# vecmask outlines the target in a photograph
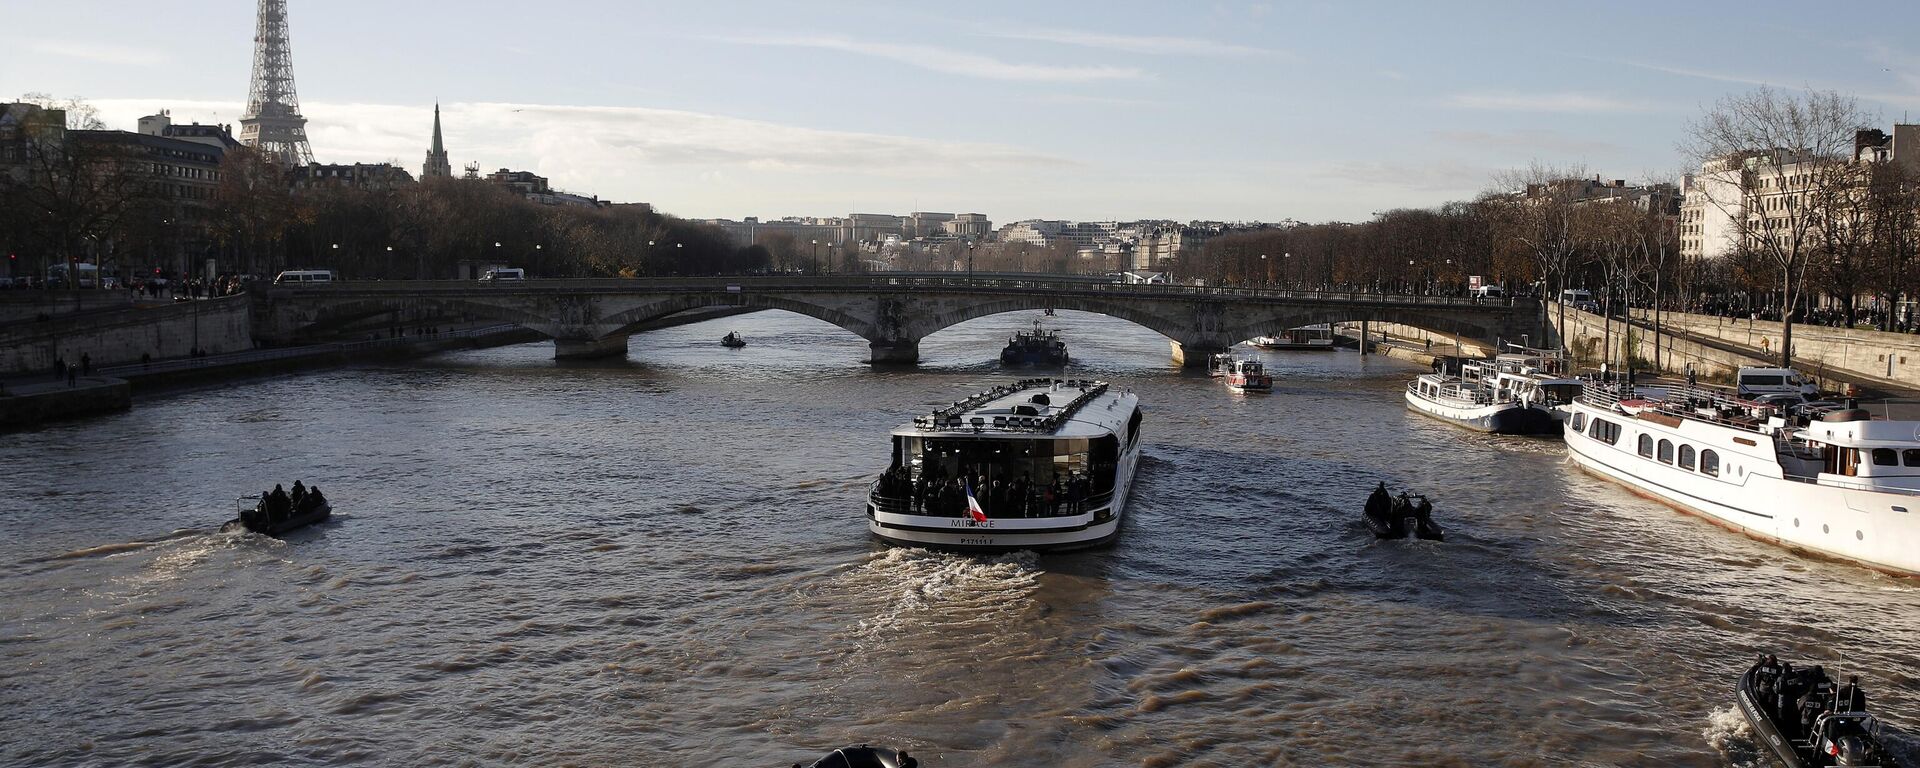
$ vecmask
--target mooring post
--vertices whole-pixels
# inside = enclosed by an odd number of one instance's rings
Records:
[[[1362,319],[1360,324],[1361,328],[1360,341],[1360,353],[1363,357],[1368,354],[1369,335],[1370,333],[1368,320]]]

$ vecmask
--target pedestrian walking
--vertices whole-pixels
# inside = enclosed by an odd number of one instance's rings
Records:
[[[91,362],[90,353],[83,353],[81,360],[81,371],[83,375],[91,375]]]
[[[77,367],[73,366],[68,366],[66,371],[67,377],[67,382],[70,388],[77,385]]]

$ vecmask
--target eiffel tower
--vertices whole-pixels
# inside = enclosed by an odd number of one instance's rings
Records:
[[[295,90],[286,16],[286,0],[259,0],[254,59],[248,105],[241,121],[240,143],[255,148],[268,158],[291,168],[312,163],[312,153],[304,128],[306,120],[301,115]]]

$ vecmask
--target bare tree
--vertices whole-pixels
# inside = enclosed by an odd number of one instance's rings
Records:
[[[1585,179],[1588,169],[1580,165],[1561,167],[1535,162],[1527,168],[1500,174],[1495,177],[1496,190],[1482,198],[1483,207],[1491,213],[1495,241],[1506,240],[1522,245],[1552,297],[1561,305],[1560,324],[1565,325],[1564,304],[1557,301],[1563,292],[1576,247],[1574,212],[1577,205],[1578,186],[1571,181]],[[1547,339],[1546,318],[1542,315],[1542,337]]]
[[[1837,187],[1855,182],[1846,158],[1856,131],[1867,122],[1855,99],[1827,90],[1791,94],[1763,87],[1749,93],[1726,97],[1691,126],[1683,150],[1704,167],[1715,165],[1740,172],[1740,182],[1730,190],[1707,195],[1709,202],[1734,220],[1740,239],[1735,249],[1755,253],[1777,268],[1782,294],[1782,338],[1779,350],[1781,366],[1791,366],[1793,310],[1798,306],[1811,253],[1818,245],[1820,226],[1827,213],[1819,205]]]

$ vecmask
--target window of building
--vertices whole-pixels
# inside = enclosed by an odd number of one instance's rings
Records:
[[[1896,449],[1888,448],[1876,448],[1872,450],[1872,463],[1877,466],[1898,466],[1899,463]]]
[[[1669,464],[1673,463],[1674,453],[1674,446],[1672,442],[1663,438],[1658,444],[1658,461]]]
[[[1649,458],[1654,457],[1654,439],[1649,435],[1644,433],[1639,436],[1638,443],[1638,451],[1639,455]]]
[[[1702,473],[1712,476],[1718,476],[1720,473],[1720,467],[1719,458],[1716,452],[1710,449],[1701,451],[1699,458],[1699,468]]]
[[[1696,451],[1691,445],[1681,445],[1678,450],[1678,466],[1683,469],[1690,470],[1695,469]]]

